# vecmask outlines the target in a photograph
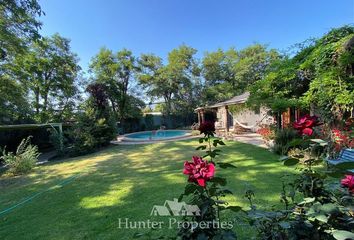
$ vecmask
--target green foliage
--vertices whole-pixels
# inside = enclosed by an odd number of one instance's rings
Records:
[[[37,0],[2,0],[0,3],[0,14],[1,18],[0,23],[0,63],[7,58],[23,52],[29,42],[33,40],[37,40],[40,36],[37,30],[40,28],[41,24],[36,18],[44,13],[43,12]]]
[[[255,44],[239,51],[232,48],[226,51],[219,49],[214,52],[207,53],[202,60],[202,74],[206,81],[206,85],[203,93],[205,102],[208,103],[224,100],[226,99],[242,93],[246,90],[248,86],[264,77],[264,75],[272,62],[278,58],[278,54],[274,49],[268,50],[265,45]]]
[[[241,112],[247,109],[247,106],[244,104],[237,104],[229,106],[228,107],[229,112],[233,113],[231,114],[236,114]]]
[[[141,111],[146,105],[139,99],[132,94],[134,93],[128,89],[134,86],[134,75],[138,69],[137,60],[133,55],[131,51],[124,49],[115,53],[108,49],[102,48],[96,56],[92,60],[90,66],[90,71],[93,75],[93,80],[98,83],[104,84],[107,92],[107,96],[116,120],[120,121],[124,128],[124,121],[129,118],[141,118]]]
[[[146,114],[144,118],[146,126],[146,130],[153,130],[154,124],[153,117],[154,116],[150,114]]]
[[[256,82],[249,88],[251,95],[247,103],[252,106],[265,106],[271,109],[273,112],[278,113],[284,112],[289,107],[299,106],[299,102],[297,99],[307,90],[309,81],[308,76],[304,73],[298,72],[296,68],[296,61],[287,57],[282,58],[273,62],[264,78]]]
[[[315,107],[324,119],[330,122],[341,119],[343,115],[347,114],[353,109],[354,89],[353,69],[354,33],[354,27],[350,26],[345,26],[330,31],[320,39],[310,42],[310,44],[302,44],[297,53],[292,57],[284,56],[270,66],[266,75],[250,87],[251,96],[248,100],[249,104],[255,106],[267,106],[275,112],[281,112],[290,107]]]
[[[312,69],[314,73],[314,78],[309,87],[309,91],[305,95],[303,99],[305,103],[317,102],[315,103],[320,109],[323,116],[332,121],[331,114],[336,118],[340,118],[344,113],[353,110],[354,101],[354,89],[353,66],[354,62],[353,58],[354,50],[354,27],[350,26],[345,26],[341,28],[334,29],[317,41],[314,49],[305,61],[299,66],[302,68]]]
[[[172,113],[185,112],[186,110],[191,111],[199,104],[201,85],[199,77],[200,69],[194,57],[196,50],[187,46],[183,45],[178,48],[172,50],[168,55],[168,63],[164,65],[161,58],[152,54],[142,54],[139,60],[140,70],[138,75],[139,83],[145,88],[148,95],[152,98],[164,98],[163,111],[161,111],[167,115]]]
[[[260,239],[352,239],[354,235],[350,232],[353,228],[354,219],[351,212],[354,203],[353,198],[347,191],[340,189],[338,185],[332,186],[325,184],[325,180],[328,176],[328,172],[319,170],[314,170],[311,166],[315,161],[313,159],[300,168],[300,174],[292,181],[290,181],[286,184],[283,183],[283,189],[281,195],[281,200],[285,205],[285,210],[279,210],[267,211],[259,210],[251,203],[251,209],[248,213],[248,222],[252,225],[256,227]],[[296,165],[301,159],[290,158],[285,161],[286,165]],[[300,194],[300,197],[295,198],[295,194]],[[290,176],[284,176],[287,180]],[[298,203],[295,199],[300,199]]]
[[[43,14],[37,0],[4,0],[0,2],[0,84],[0,123],[10,123],[14,121],[21,121],[27,118],[30,111],[26,96],[26,90],[12,75],[11,69],[13,65],[13,58],[17,55],[23,54],[27,51],[27,47],[31,41],[36,40],[40,37],[38,30],[42,24],[35,18]]]
[[[95,151],[98,148],[109,145],[110,141],[113,140],[116,134],[116,128],[114,123],[114,119],[108,105],[107,96],[104,89],[103,85],[97,84],[92,84],[88,87],[93,90],[90,91],[91,95],[83,107],[84,112],[78,115],[78,121],[69,134],[71,136],[73,144],[70,148],[70,155],[76,156],[77,155],[81,155]]]
[[[275,138],[275,144],[273,150],[276,153],[281,155],[285,155],[289,150],[289,149],[297,146],[302,144],[302,140],[299,137],[298,132],[291,128],[283,128],[285,129],[280,129],[276,131]],[[301,140],[300,142],[296,139],[300,139]]]
[[[66,145],[67,140],[64,136],[60,131],[53,127],[54,128],[49,129],[50,133],[50,134],[49,138],[56,151],[57,156],[61,156],[65,155],[67,150],[65,145]]]
[[[220,212],[227,210],[234,212],[238,212],[242,211],[242,208],[238,206],[229,206],[227,202],[222,199],[227,195],[233,195],[231,191],[224,188],[227,184],[227,181],[224,177],[214,176],[210,179],[208,179],[208,185],[203,187],[195,183],[189,183],[185,186],[184,193],[179,198],[181,201],[183,197],[190,196],[190,204],[199,206],[201,214],[191,217],[184,217],[184,221],[189,222],[195,222],[197,226],[184,227],[180,228],[178,234],[178,238],[183,240],[196,239],[237,239],[236,234],[230,229],[226,229],[220,226],[219,227],[211,226],[210,223],[215,222],[220,224]],[[204,163],[215,165],[215,159],[221,150],[216,148],[219,145],[225,145],[225,143],[219,139],[214,138],[214,133],[212,129],[205,126],[203,130],[204,136],[199,139],[200,146],[195,150],[202,150],[206,152],[203,158],[209,158],[210,161]],[[218,166],[223,169],[228,168],[236,168],[235,166],[229,163],[219,162],[218,160]],[[209,226],[205,228],[200,226],[203,224],[208,224]]]
[[[13,76],[17,78],[18,82],[22,83],[25,88],[28,92],[30,97],[30,102],[35,110],[35,117],[38,122],[46,122],[50,121],[57,115],[61,116],[64,111],[71,110],[77,96],[78,90],[76,82],[80,68],[78,64],[78,59],[76,54],[72,53],[70,47],[70,41],[56,34],[49,38],[44,38],[31,44],[29,51],[17,57],[12,68]]]
[[[5,75],[0,75],[0,123],[7,123],[7,124],[23,120],[29,115],[30,111],[29,105],[25,96],[25,88],[20,84],[11,78],[8,74],[3,74]]]
[[[28,173],[35,165],[38,159],[39,154],[40,155],[38,151],[38,147],[30,144],[30,141],[31,137],[22,140],[17,149],[16,153],[3,151],[3,155],[1,158],[9,168],[9,172],[16,175]]]

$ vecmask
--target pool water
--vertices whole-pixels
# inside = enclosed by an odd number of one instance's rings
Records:
[[[125,135],[126,140],[127,139],[138,140],[160,140],[177,138],[189,135],[187,130],[158,130],[156,131],[147,131],[134,133]]]

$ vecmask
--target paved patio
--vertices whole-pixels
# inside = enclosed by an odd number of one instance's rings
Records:
[[[261,136],[262,135],[260,135],[256,133],[245,133],[241,134],[233,135],[232,137],[228,137],[224,139],[230,140],[237,141],[254,145],[265,148],[268,148],[264,142]]]

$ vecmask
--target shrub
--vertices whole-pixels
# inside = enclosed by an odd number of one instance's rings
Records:
[[[261,127],[261,128],[257,130],[257,133],[261,135],[264,141],[269,141],[274,139],[275,137],[275,130],[270,127],[272,126],[265,126]]]
[[[347,148],[353,148],[354,146],[354,129],[353,118],[350,118],[341,124],[337,124],[336,128],[332,126],[327,124],[324,124],[321,128],[320,134],[319,134],[321,139],[325,140],[328,144],[326,148],[327,152],[327,155],[331,158],[336,158],[339,153],[340,153],[342,149]]]
[[[107,96],[105,93],[105,89],[103,85],[99,84],[90,84],[87,90],[91,95],[84,105],[84,112],[80,113],[77,124],[72,129],[69,134],[73,143],[70,149],[70,156],[76,156],[86,154],[94,151],[98,148],[109,145],[110,142],[114,137],[116,133],[116,128],[114,123],[113,118],[108,106]]]
[[[277,131],[275,135],[275,145],[273,149],[274,152],[278,154],[284,155],[292,148],[301,145],[303,142],[301,138],[299,138],[299,136],[297,132],[293,129],[288,128],[284,128]]]
[[[337,184],[326,184],[325,179],[331,175],[341,174],[347,170],[347,168],[332,172],[324,171],[320,169],[315,169],[311,167],[315,160],[307,162],[302,168],[298,168],[301,173],[292,181],[288,176],[284,176],[283,187],[280,198],[284,205],[284,209],[280,209],[269,211],[265,211],[258,209],[250,200],[251,209],[248,213],[248,222],[252,225],[256,227],[259,239],[302,239],[331,240],[335,239],[339,240],[350,239],[354,239],[354,234],[351,232],[354,227],[353,209],[354,177],[348,174],[341,182],[341,187]],[[283,162],[284,165],[291,166],[296,165],[300,160],[292,157]],[[285,184],[286,178],[289,182]]]
[[[50,134],[49,138],[51,143],[54,147],[56,151],[57,156],[61,156],[65,155],[66,151],[65,146],[66,139],[63,134],[61,134],[58,130],[53,127],[53,128],[50,129]]]
[[[17,149],[16,153],[10,152],[6,153],[4,149],[3,154],[3,156],[1,157],[9,168],[10,172],[16,175],[19,174],[23,174],[29,172],[35,165],[38,159],[39,154],[40,155],[38,151],[38,147],[34,145],[31,145],[30,142],[31,137],[22,140]]]

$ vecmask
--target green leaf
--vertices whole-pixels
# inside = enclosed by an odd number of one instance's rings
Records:
[[[327,214],[332,214],[338,212],[338,208],[335,204],[331,203],[326,203],[328,204],[323,204],[320,209],[323,212]]]
[[[204,142],[204,138],[199,138],[199,143],[203,143]]]
[[[298,204],[300,205],[304,204],[311,203],[315,201],[315,198],[304,198],[304,200]]]
[[[324,172],[327,173],[325,174],[333,178],[339,178],[343,176],[343,172],[342,171],[338,171],[337,169],[337,171],[333,170],[334,171],[328,171]]]
[[[319,214],[314,216],[316,220],[317,219],[319,221],[326,223],[328,222],[328,219],[329,217],[323,214]]]
[[[209,181],[217,184],[218,184],[222,186],[224,186],[228,183],[227,182],[225,178],[217,177],[215,177],[213,178]]]
[[[338,240],[341,240],[354,239],[354,233],[348,231],[342,230],[334,230],[332,233],[333,237]]]
[[[288,159],[287,159],[282,163],[286,166],[293,166],[297,164],[298,164],[299,160],[298,159],[290,158]]]
[[[185,187],[184,195],[188,196],[189,195],[195,192],[196,190],[197,192],[199,188],[200,187],[195,184],[187,184]]]
[[[219,166],[219,167],[224,169],[229,168],[238,168],[232,164],[228,163],[219,163],[221,162],[217,163]]]
[[[201,145],[203,146],[199,146],[195,149],[198,150],[205,150],[207,146],[205,145]]]

